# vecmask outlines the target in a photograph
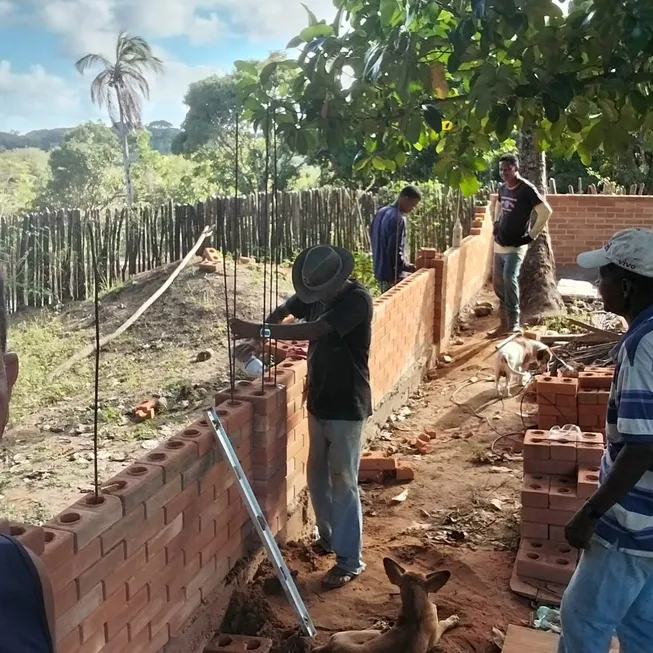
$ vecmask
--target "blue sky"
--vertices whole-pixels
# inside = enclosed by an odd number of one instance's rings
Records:
[[[185,115],[183,97],[190,83],[213,73],[229,72],[234,60],[245,58],[264,58],[270,50],[280,49],[307,24],[306,14],[299,0],[0,0],[0,131],[16,130],[20,132],[73,125],[86,120],[106,117],[90,103],[89,90],[92,74],[81,77],[74,68],[74,61],[88,52],[110,53],[118,32],[123,29],[146,37],[165,64],[165,74],[151,80],[152,96],[145,109],[145,121],[168,120],[178,126]],[[331,0],[304,0],[319,17],[330,19],[335,13]]]

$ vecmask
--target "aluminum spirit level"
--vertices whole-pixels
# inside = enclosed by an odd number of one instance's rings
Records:
[[[275,571],[280,583],[300,622],[302,630],[306,636],[313,638],[316,634],[315,627],[299,593],[293,578],[270,531],[268,524],[235,452],[215,409],[211,408],[207,412],[209,422],[213,430],[215,438],[224,456],[236,477],[244,503],[260,538],[267,551],[269,560]]]

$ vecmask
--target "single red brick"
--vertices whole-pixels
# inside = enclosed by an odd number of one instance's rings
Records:
[[[580,499],[588,499],[595,493],[599,486],[599,478],[600,468],[598,467],[581,466],[578,470],[577,489],[577,494]]]
[[[548,539],[553,542],[562,543],[566,543],[565,529],[564,526],[558,526],[548,525],[549,535]]]
[[[359,470],[358,478],[359,482],[363,483],[370,482],[375,483],[382,484],[384,480],[384,475],[383,471],[373,470]]]
[[[578,559],[578,552],[565,543],[555,543],[551,542],[547,553],[546,560],[548,568],[546,572],[547,580],[555,584],[566,585],[570,582],[575,570]]]
[[[205,653],[233,653],[237,651],[255,650],[259,653],[269,653],[272,647],[272,641],[264,638],[237,636],[237,635],[220,634],[215,637],[205,650]]]
[[[59,531],[45,527],[44,530],[44,550],[41,558],[47,570],[51,574],[74,556],[74,538],[72,534],[64,531]]]
[[[525,474],[522,487],[521,500],[523,506],[538,508],[547,508],[549,504],[550,477],[546,475],[537,475]]]
[[[415,477],[415,473],[412,467],[407,465],[401,464],[397,466],[396,473],[396,480],[404,482],[409,481],[413,481]]]
[[[522,521],[525,521],[557,526],[565,526],[576,513],[573,511],[560,511],[548,509],[543,509],[526,507],[522,507]]]
[[[613,377],[613,372],[601,372],[585,371],[579,373],[579,379],[578,377],[579,386],[584,389],[601,389],[608,390],[610,389]]]
[[[369,471],[376,471],[395,470],[397,465],[395,458],[386,456],[384,454],[377,452],[371,452],[363,452],[361,456],[360,466],[360,470]]]
[[[164,443],[146,455],[140,462],[161,467],[163,471],[164,483],[168,483],[172,481],[191,466],[193,462],[197,460],[198,454],[196,446],[188,440],[180,438],[174,438]]]
[[[177,435],[178,439],[186,440],[194,443],[197,450],[198,457],[203,457],[215,448],[215,439],[211,428],[206,419],[199,420],[190,425],[183,431]]]
[[[576,490],[576,479],[564,476],[551,476],[551,485],[549,497],[549,509],[556,510],[574,512],[580,509],[585,501],[578,498]]]
[[[31,525],[19,523],[11,523],[10,526],[9,534],[17,539],[23,546],[28,548],[33,553],[38,556],[42,555],[44,551],[44,533],[43,528]]]
[[[524,439],[523,452],[524,460],[546,460],[550,459],[550,442],[546,433],[540,430],[530,430],[526,432]]]
[[[521,522],[520,527],[520,533],[521,537],[526,538],[545,540],[548,539],[548,532],[549,526],[545,524],[538,524],[530,522]]]
[[[598,401],[597,403],[602,406],[607,406],[609,402],[610,392],[609,390],[598,390]]]
[[[558,438],[550,441],[550,456],[551,460],[557,460],[573,462],[577,461],[577,444],[575,440],[564,438]]]
[[[595,443],[582,441],[578,444],[577,453],[578,464],[582,466],[588,465],[594,467],[600,466],[604,451],[603,443]]]
[[[537,378],[537,392],[542,394],[563,395],[576,395],[578,390],[578,380],[574,378],[569,378],[553,377],[547,375]]]
[[[599,391],[594,389],[582,389],[584,390],[579,390],[577,399],[579,407],[587,405],[595,405],[599,403]]]
[[[163,473],[160,467],[142,464],[134,464],[124,470],[102,485],[102,493],[119,497],[123,506],[123,514],[131,513],[136,507],[154,496],[163,485]]]

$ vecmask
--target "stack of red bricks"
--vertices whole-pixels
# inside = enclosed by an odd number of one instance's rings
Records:
[[[414,470],[409,466],[404,464],[398,463],[396,458],[377,451],[377,452],[366,451],[362,453],[359,471],[359,482],[371,482],[382,483],[387,480],[396,480],[402,482],[408,482],[414,480]]]
[[[520,530],[522,538],[516,564],[517,575],[524,581],[536,580],[565,586],[569,582],[577,564],[578,552],[570,548],[565,541],[564,526],[598,487],[600,464],[604,449],[603,434],[594,432],[572,433],[532,430],[526,432],[523,451],[524,463],[524,477],[522,493],[522,521]]]
[[[613,370],[609,368],[587,368],[575,378],[546,376],[537,377],[538,425],[540,429],[546,429],[567,424],[579,425],[583,430],[604,432],[607,407]]]

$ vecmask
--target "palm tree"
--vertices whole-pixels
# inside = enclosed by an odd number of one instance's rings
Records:
[[[99,64],[104,68],[95,78],[91,85],[91,99],[98,107],[107,109],[113,124],[119,128],[122,145],[127,204],[130,209],[133,203],[133,193],[130,168],[128,136],[130,132],[142,126],[142,99],[149,99],[150,87],[144,73],[148,71],[160,74],[163,70],[163,62],[154,55],[150,46],[142,37],[130,35],[126,32],[121,32],[118,37],[114,63],[101,54],[88,54],[77,61],[75,66],[79,73],[83,74],[89,69]]]

